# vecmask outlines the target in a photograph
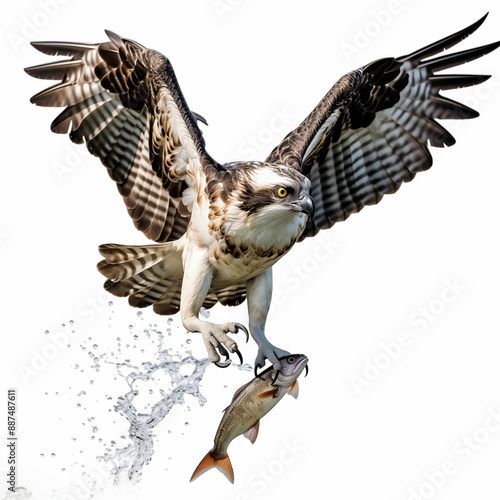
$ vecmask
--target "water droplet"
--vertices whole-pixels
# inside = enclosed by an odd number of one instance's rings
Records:
[[[42,453],[41,452],[40,457],[44,458],[46,456]]]
[[[210,311],[202,307],[200,310],[199,315],[204,318],[209,318],[210,316]]]
[[[97,349],[98,347],[97,343],[96,345],[95,343],[93,346],[93,349]]]
[[[186,342],[187,344],[191,344],[192,340],[193,339],[187,339]]]
[[[108,304],[109,306],[113,306],[113,301],[109,301]]]
[[[55,457],[57,455],[55,453],[51,453],[51,457]]]

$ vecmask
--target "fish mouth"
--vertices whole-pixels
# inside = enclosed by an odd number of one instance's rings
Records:
[[[299,359],[294,367],[292,371],[292,375],[299,374],[306,366],[309,360],[306,355],[302,355],[301,358],[303,359]]]

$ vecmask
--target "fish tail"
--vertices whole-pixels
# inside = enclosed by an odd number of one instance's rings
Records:
[[[194,472],[190,480],[190,482],[194,481],[198,477],[205,472],[214,467],[215,467],[223,473],[231,483],[234,483],[234,474],[231,462],[227,454],[219,458],[215,458],[212,454],[214,450],[210,450],[202,460],[197,467]]]

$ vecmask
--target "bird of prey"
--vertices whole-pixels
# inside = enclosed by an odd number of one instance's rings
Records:
[[[347,74],[338,80],[301,124],[281,141],[265,161],[242,161],[220,164],[208,154],[198,122],[205,120],[188,107],[168,58],[159,53],[108,31],[109,41],[96,44],[56,42],[32,42],[34,47],[45,54],[71,57],[66,59],[25,69],[33,77],[63,81],[31,97],[35,105],[65,107],[50,126],[54,133],[68,133],[73,143],[85,143],[90,153],[99,158],[117,186],[136,228],[156,244],[138,246],[108,244],[98,247],[104,258],[97,267],[106,278],[105,289],[118,296],[126,296],[133,307],[153,306],[155,313],[169,315],[180,311],[183,325],[188,331],[201,333],[211,361],[221,366],[229,365],[229,351],[239,353],[236,342],[227,335],[246,328],[235,322],[216,324],[199,317],[200,309],[213,307],[217,302],[235,306],[247,300],[250,332],[259,347],[254,367],[263,367],[267,358],[277,370],[286,350],[274,346],[265,336],[265,325],[272,294],[272,267],[297,242],[326,229],[399,189],[403,182],[411,181],[416,173],[431,168],[432,159],[428,146],[440,147],[453,145],[454,137],[435,120],[476,118],[477,111],[440,95],[440,91],[479,84],[489,77],[484,75],[439,74],[444,70],[483,56],[498,47],[500,42],[445,55],[437,55],[472,34],[483,22],[486,16],[467,28],[405,56],[379,59]]]

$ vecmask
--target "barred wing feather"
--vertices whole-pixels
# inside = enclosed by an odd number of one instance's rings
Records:
[[[56,133],[69,133],[71,141],[79,144],[84,143],[92,154],[100,158],[117,186],[136,227],[152,240],[162,242],[178,239],[186,230],[190,213],[189,203],[183,203],[183,196],[188,188],[196,193],[201,187],[208,169],[219,169],[218,165],[205,151],[203,138],[196,121],[203,118],[189,110],[168,59],[159,53],[107,31],[110,41],[98,44],[89,44],[58,42],[33,42],[34,47],[46,54],[68,56],[72,59],[26,68],[27,73],[37,78],[57,80],[61,82],[33,96],[32,102],[41,106],[66,107],[53,122],[50,128]]]
[[[365,206],[378,203],[384,195],[396,192],[403,182],[411,181],[418,172],[429,169],[433,161],[427,145],[438,147],[451,146],[456,140],[435,119],[465,119],[477,116],[477,112],[464,105],[440,95],[439,91],[474,85],[484,81],[490,76],[480,75],[435,74],[435,72],[465,63],[489,53],[500,45],[496,43],[434,58],[429,58],[461,41],[477,29],[484,21],[485,17],[461,31],[406,56],[378,60],[346,75],[337,82],[308,117],[277,146],[266,161],[283,163],[299,170],[311,180],[311,193],[316,206],[314,218],[310,220],[301,238],[315,235],[321,229],[325,229],[359,211]]]

